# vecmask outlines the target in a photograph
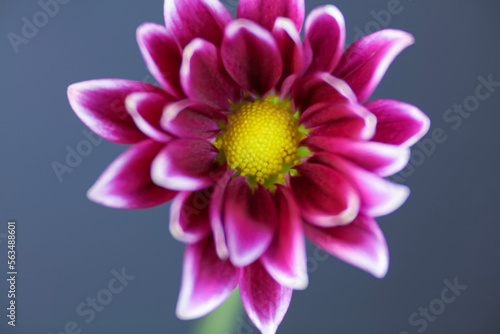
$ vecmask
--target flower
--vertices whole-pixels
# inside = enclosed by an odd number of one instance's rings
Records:
[[[336,7],[329,5],[314,9],[304,22],[305,38],[301,41],[300,34],[304,21],[304,0],[240,0],[235,21],[219,0],[167,0],[164,7],[166,27],[148,22],[137,29],[138,44],[149,70],[161,86],[119,79],[94,80],[71,85],[68,90],[69,100],[76,114],[93,131],[112,142],[133,145],[107,168],[87,194],[91,200],[113,208],[149,208],[172,200],[170,229],[174,237],[187,244],[177,314],[181,319],[191,319],[203,316],[215,310],[238,285],[243,304],[250,318],[263,333],[275,333],[289,306],[293,289],[304,289],[308,284],[305,236],[325,251],[378,277],[386,276],[389,261],[386,241],[374,218],[391,213],[403,204],[409,194],[408,188],[384,179],[405,167],[410,155],[410,148],[429,130],[429,119],[415,106],[392,100],[367,101],[395,57],[413,42],[411,34],[397,30],[383,30],[360,39],[344,51],[345,37],[344,17]]]

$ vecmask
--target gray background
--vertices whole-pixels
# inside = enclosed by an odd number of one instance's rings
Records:
[[[70,1],[15,54],[7,36],[10,31],[21,35],[22,17],[31,18],[40,8],[36,1],[0,0],[0,86],[1,90],[0,149],[0,310],[0,333],[46,334],[62,332],[67,321],[76,321],[84,333],[102,334],[107,333],[188,333],[195,323],[177,320],[174,313],[180,279],[183,245],[172,238],[168,231],[168,205],[141,211],[107,209],[87,200],[85,193],[106,166],[127,147],[105,142],[95,147],[72,172],[64,174],[61,184],[50,165],[55,161],[64,163],[67,145],[74,149],[85,138],[81,131],[86,128],[73,113],[66,99],[66,88],[70,83],[97,78],[113,77],[151,81],[135,41],[135,28],[144,21],[163,23],[162,1]],[[415,333],[424,327],[409,324],[410,314],[440,298],[444,280],[457,280],[468,288],[425,329],[424,333],[500,333],[499,203],[499,114],[500,88],[455,129],[442,118],[446,110],[474,93],[480,76],[500,81],[500,20],[499,1],[401,0],[403,10],[390,18],[388,26],[412,32],[418,41],[395,61],[373,97],[398,99],[418,105],[432,119],[432,129],[443,128],[447,141],[435,145],[435,153],[414,153],[414,170],[407,169],[402,180],[412,188],[411,197],[401,209],[392,215],[378,219],[387,238],[391,255],[391,266],[386,279],[379,280],[338,260],[310,250],[310,287],[305,291],[295,293],[288,314],[277,333]],[[18,325],[14,330],[6,325],[6,231],[9,218],[18,222]],[[112,277],[111,270],[124,268],[136,277],[89,325],[75,311],[76,306],[106,287]],[[353,41],[357,28],[377,28],[371,11],[386,9],[389,1],[360,1],[340,0],[335,2],[346,18],[349,43]],[[307,1],[307,11],[329,1]],[[235,0],[227,0],[226,5],[234,12]]]

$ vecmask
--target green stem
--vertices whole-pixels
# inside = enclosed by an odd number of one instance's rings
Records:
[[[237,322],[237,318],[241,313],[242,307],[239,290],[235,289],[226,302],[210,314],[200,320],[198,324],[197,324],[193,333],[196,334],[229,334],[234,333]]]

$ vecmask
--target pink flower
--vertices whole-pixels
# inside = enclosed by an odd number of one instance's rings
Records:
[[[384,100],[366,102],[397,55],[414,41],[410,34],[396,30],[383,30],[361,39],[344,51],[345,35],[344,17],[336,7],[329,5],[314,9],[305,21],[305,38],[302,42],[299,34],[304,22],[304,0],[240,0],[236,21],[218,0],[167,0],[164,7],[166,27],[148,22],[138,27],[137,38],[147,66],[162,88],[144,83],[115,79],[94,80],[75,84],[68,88],[69,100],[78,117],[96,133],[115,143],[134,144],[108,167],[87,194],[93,201],[115,208],[149,208],[172,200],[170,224],[172,235],[187,244],[177,314],[181,319],[191,319],[203,316],[217,308],[238,285],[248,316],[263,333],[275,333],[289,306],[293,289],[304,289],[308,284],[305,237],[329,253],[378,277],[386,276],[389,261],[386,241],[374,218],[391,213],[403,204],[409,193],[408,188],[383,179],[403,169],[410,156],[409,148],[427,132],[430,120],[417,108],[403,102]]]

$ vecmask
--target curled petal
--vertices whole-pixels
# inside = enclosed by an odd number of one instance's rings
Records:
[[[229,296],[238,284],[239,270],[226,260],[222,260],[217,256],[212,238],[207,238],[197,243],[188,245],[185,251],[181,287],[176,312],[177,316],[181,319],[188,320],[201,317],[211,312],[221,305]]]
[[[226,169],[226,164],[220,165],[216,160],[220,152],[210,143],[201,139],[177,139],[169,143],[158,155],[153,162],[152,169],[152,178],[155,183],[169,189],[189,191],[193,191],[200,190],[213,185]]]
[[[389,264],[389,256],[387,244],[384,236],[377,223],[373,218],[360,215],[349,225],[327,228],[320,228],[307,224],[305,226],[305,231],[308,238],[315,244],[325,251],[348,263],[368,272],[378,278],[382,278],[386,275]]]
[[[360,202],[358,195],[355,190],[345,177],[335,170],[330,167],[321,164],[308,162],[294,167],[298,173],[298,175],[290,177],[289,183],[298,202],[303,216],[305,220],[317,226],[328,227],[350,223],[357,215],[359,210]]]
[[[144,139],[148,137],[140,131],[127,111],[125,104],[125,100],[129,94],[137,92],[153,92],[161,94],[166,94],[163,90],[155,86],[145,83],[133,81],[117,79],[101,79],[82,82],[74,84],[68,87],[68,98],[73,109],[79,118],[92,130],[101,137],[113,142],[123,144],[134,144]]]
[[[293,88],[292,93],[295,106],[301,113],[315,104],[324,103],[346,103],[357,102],[355,95],[347,83],[344,81],[324,72],[318,72],[311,75],[309,75],[297,81]]]
[[[143,23],[137,30],[137,39],[141,53],[149,70],[155,79],[170,93],[177,98],[182,98],[184,95],[180,86],[180,82],[179,75],[182,57],[175,38],[170,35],[165,27],[154,23]]]
[[[252,264],[242,269],[241,277],[239,282],[241,298],[245,309],[249,317],[257,328],[264,334],[274,334],[284,317],[288,309],[291,299],[293,291],[291,288],[282,285],[275,281],[266,271],[258,260]]]
[[[365,103],[365,107],[371,111],[377,118],[377,126],[375,135],[372,140],[379,142],[409,147],[413,145],[425,135],[429,129],[430,125],[430,120],[421,110],[414,106],[406,103],[392,100],[376,100]]]
[[[229,258],[229,254],[224,227],[223,215],[225,191],[230,180],[235,170],[229,170],[218,179],[213,189],[211,201],[209,207],[209,212],[211,227],[213,232],[217,255],[224,260]]]
[[[196,243],[201,241],[209,236],[211,230],[209,216],[209,206],[211,193],[211,189],[207,188],[206,190],[195,192],[180,192],[171,203],[170,212],[170,232],[179,241],[187,243]]]
[[[221,50],[222,59],[227,71],[234,80],[247,91],[260,96],[266,95],[277,84],[281,77],[283,69],[283,64],[279,48],[271,33],[251,21],[240,19],[227,26]]]
[[[361,211],[370,216],[377,217],[389,214],[398,209],[406,200],[410,193],[409,188],[403,185],[391,182],[365,170],[350,162],[334,154],[325,152],[321,152],[314,155],[310,161],[315,162],[322,163],[338,170],[350,183],[354,185],[361,199]]]
[[[154,93],[133,93],[126,98],[126,106],[129,113],[132,117],[137,127],[145,134],[151,138],[159,142],[167,142],[174,138],[161,129],[160,125],[160,121],[164,106],[171,101],[162,94]]]
[[[275,201],[277,206],[278,216],[278,232],[266,253],[261,257],[261,262],[268,272],[277,282],[288,287],[296,289],[305,289],[308,284],[307,267],[306,250],[303,227],[298,206],[290,190],[284,186],[278,185],[275,194]]]
[[[272,30],[272,29],[277,18],[282,17],[290,19],[293,23],[296,29],[300,31],[303,24],[305,13],[305,0],[276,0],[272,1],[260,0],[240,0],[237,10],[237,19],[248,19],[256,22],[268,30]]]
[[[220,46],[223,37],[225,26],[233,20],[231,15],[219,0],[166,0],[164,3],[164,13],[166,26],[171,35],[175,37],[179,43],[182,49],[194,39],[198,37],[202,38],[218,46]]]
[[[385,177],[397,173],[405,167],[410,157],[410,153],[409,149],[404,147],[375,142],[371,142],[352,140],[344,138],[321,136],[311,136],[302,141],[301,145],[305,145],[311,150],[315,152],[324,151],[337,154],[355,163],[359,166],[380,176]]]
[[[390,29],[386,29],[374,33],[360,39],[351,45],[345,52],[340,63],[334,72],[334,75],[345,80],[357,95],[359,101],[364,101],[370,97],[385,74],[390,65],[397,55],[407,47],[414,43],[413,36],[403,31]]]
[[[226,72],[217,47],[211,43],[198,38],[187,45],[184,51],[181,72],[181,81],[183,89],[187,96],[193,99],[204,103],[215,108],[226,109],[230,108],[231,102],[238,102],[241,98],[241,90]]]
[[[111,163],[87,193],[88,198],[97,203],[114,208],[140,209],[153,207],[164,203],[172,199],[176,194],[176,192],[155,185],[151,179],[150,172],[151,163],[158,153],[165,145],[150,140],[146,140],[127,150]]]
[[[331,73],[337,66],[344,50],[345,40],[345,22],[342,13],[334,5],[328,5],[314,9],[306,19],[305,30],[305,47],[312,56],[312,63],[309,72],[322,71]]]
[[[277,215],[275,206],[268,190],[259,184],[253,191],[243,176],[238,176],[230,181],[225,191],[224,217],[225,231],[229,253],[229,258],[233,264],[240,267],[248,265],[258,259],[267,249],[273,239],[277,226]]]

